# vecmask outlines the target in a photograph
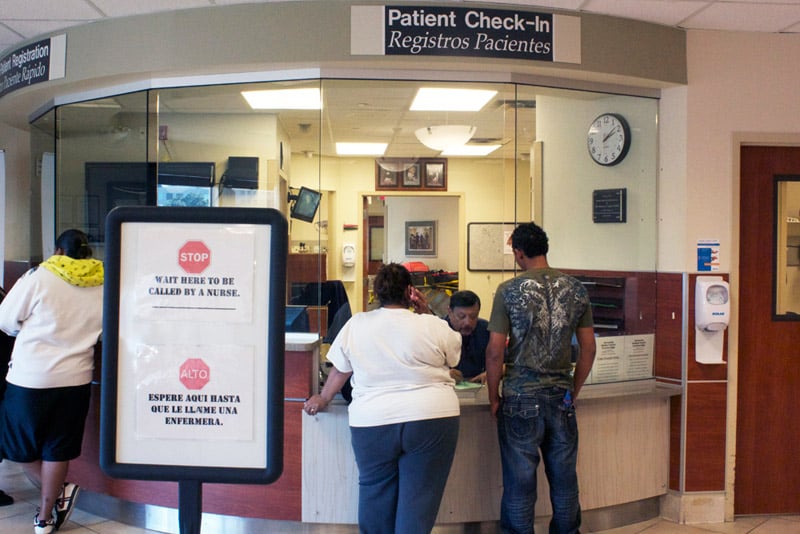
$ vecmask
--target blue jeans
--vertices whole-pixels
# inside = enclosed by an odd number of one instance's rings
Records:
[[[541,454],[550,488],[550,496],[553,512],[549,530],[551,534],[567,534],[578,533],[581,522],[578,483],[576,469],[578,445],[578,431],[574,405],[564,399],[566,390],[556,387],[543,389],[529,395],[518,395],[503,399],[498,415],[498,431],[502,465],[504,491],[501,504],[501,528],[504,533],[525,534],[534,532],[535,505],[537,497],[537,469]]]
[[[459,417],[449,417],[370,427],[351,427],[351,439],[359,474],[359,501],[358,512],[360,532],[368,534],[428,534],[433,528],[453,459],[458,437]]]

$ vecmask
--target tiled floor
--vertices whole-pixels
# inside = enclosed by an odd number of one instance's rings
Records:
[[[616,529],[602,531],[603,534],[706,534],[710,533],[729,534],[800,534],[800,516],[774,517],[759,517],[740,518],[731,523],[692,525],[680,525],[664,520],[656,519]],[[13,505],[0,508],[0,534],[28,534],[33,532],[32,520],[40,494],[23,473],[19,465],[3,461],[0,465],[0,488],[16,498]],[[229,525],[215,525],[213,521],[207,521],[203,516],[203,534],[230,534],[241,532],[252,534],[270,533],[285,534],[356,534],[358,529],[352,526],[306,525],[297,523],[272,521],[261,523],[254,528],[254,524],[233,528]],[[171,530],[149,530],[130,526],[92,514],[80,509],[80,503],[71,518],[59,531],[74,534],[140,534],[160,532],[177,532],[177,526]],[[495,525],[485,525],[477,526],[441,527],[434,528],[434,534],[493,534],[498,531]],[[546,525],[537,525],[537,532],[547,532]]]

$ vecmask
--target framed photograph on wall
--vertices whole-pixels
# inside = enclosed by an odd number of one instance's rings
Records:
[[[424,164],[424,187],[427,189],[447,189],[446,181],[446,159],[429,159]]]
[[[408,167],[403,175],[403,179],[402,183],[403,187],[419,188],[421,185],[421,181],[420,164],[416,163]]]
[[[377,164],[376,165],[376,190],[389,189],[398,189],[403,172],[386,169]]]
[[[447,158],[397,158],[383,157],[376,159],[375,170],[375,190],[394,190],[447,191]]]
[[[405,226],[406,235],[405,248],[405,256],[436,256],[437,244],[436,225],[436,221],[429,220],[427,221],[406,221]]]

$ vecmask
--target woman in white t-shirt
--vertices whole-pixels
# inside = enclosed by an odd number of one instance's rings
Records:
[[[410,273],[401,264],[386,264],[379,270],[373,286],[381,304],[379,309],[354,315],[339,332],[326,356],[333,366],[321,393],[310,398],[304,405],[305,412],[312,416],[324,409],[351,375],[353,388],[349,414],[352,444],[359,471],[359,524],[362,532],[415,534],[430,532],[434,525],[457,443],[460,409],[449,369],[456,366],[460,357],[461,336],[444,321],[430,313],[422,295],[412,286]]]

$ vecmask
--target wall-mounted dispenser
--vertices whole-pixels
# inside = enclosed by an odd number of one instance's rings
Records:
[[[344,267],[354,267],[356,260],[356,248],[354,244],[350,243],[345,243],[342,248],[342,263]]]
[[[715,364],[724,363],[723,354],[724,331],[728,326],[730,315],[730,301],[729,284],[720,276],[698,276],[696,280],[695,303],[695,358],[697,362],[707,364]]]

